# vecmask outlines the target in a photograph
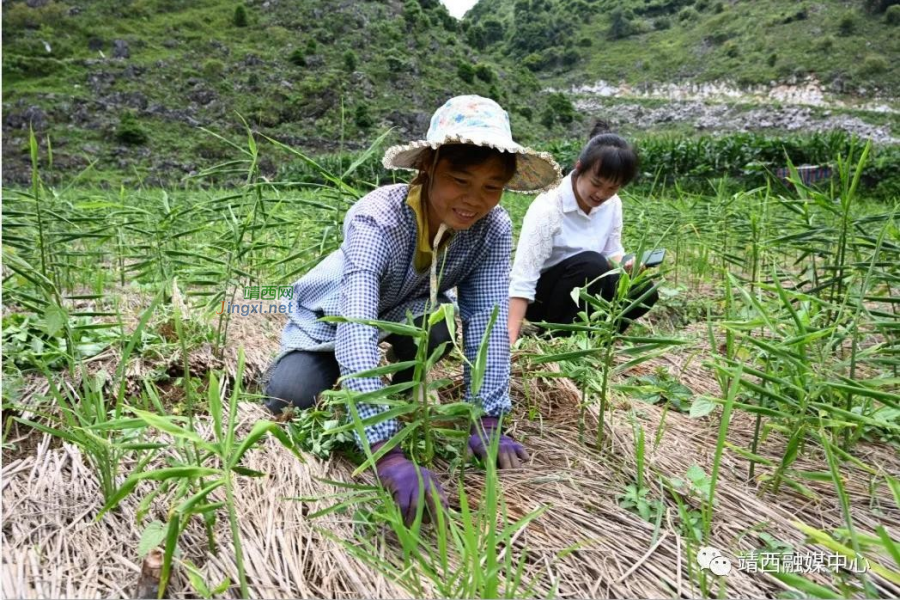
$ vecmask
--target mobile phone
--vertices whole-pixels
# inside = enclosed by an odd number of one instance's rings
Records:
[[[647,267],[654,267],[659,265],[664,261],[666,250],[664,249],[654,249],[656,250],[646,251],[642,257],[641,264]],[[630,253],[623,256],[621,263],[623,266],[635,257]]]
[[[642,259],[642,264],[648,267],[654,267],[660,265],[664,261],[666,250],[664,249],[654,249],[656,250],[649,251],[645,253]]]

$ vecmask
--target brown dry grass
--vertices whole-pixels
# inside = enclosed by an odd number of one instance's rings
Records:
[[[687,549],[677,527],[677,509],[670,498],[660,530],[620,507],[616,498],[634,478],[633,419],[639,420],[647,435],[647,478],[682,476],[694,462],[710,472],[718,428],[718,418],[692,419],[670,410],[663,421],[663,408],[616,396],[606,425],[610,445],[601,452],[578,443],[578,390],[566,379],[531,380],[526,398],[521,371],[515,373],[512,389],[516,410],[512,431],[528,446],[533,460],[521,470],[501,473],[501,484],[511,518],[546,505],[547,511],[516,538],[514,556],[527,551],[526,578],[538,580],[537,594],[547,594],[554,585],[562,597],[697,597],[689,575]],[[2,592],[6,598],[127,597],[141,568],[137,548],[142,526],[136,523],[137,502],[149,486],[98,522],[93,519],[102,504],[96,479],[78,449],[68,445],[53,448],[49,437],[32,434],[38,440],[26,455],[6,456],[2,472],[3,518]],[[270,439],[245,457],[245,466],[268,473],[264,479],[242,479],[235,493],[253,597],[408,597],[407,592],[348,553],[322,531],[352,541],[355,526],[350,513],[329,515],[312,522],[304,515],[328,505],[336,489],[318,479],[349,481],[354,466],[338,456],[326,462],[309,456],[303,464]],[[785,488],[776,496],[762,492],[757,481],[747,481],[747,461],[726,450],[722,460],[711,542],[729,555],[762,547],[761,530],[803,552],[813,550],[793,523],[798,520],[829,532],[843,526],[839,505],[830,483],[807,482],[819,497],[811,500]],[[259,374],[276,348],[280,323],[269,315],[234,320],[224,365],[210,363],[202,348],[190,364],[234,372],[237,346],[246,348],[249,378]],[[843,472],[857,529],[870,534],[879,523],[895,538],[900,537],[900,513],[884,486],[869,490],[870,475],[848,465]],[[214,585],[226,575],[237,581],[227,524],[221,521],[215,526],[222,548],[216,557],[207,552],[203,527],[193,522],[179,544],[184,556],[196,562]],[[717,393],[719,387],[696,353],[700,342],[639,367],[629,376],[663,368],[697,393]],[[772,597],[788,588],[769,574],[733,571],[726,581],[726,597]],[[900,473],[900,458],[887,446],[862,443],[855,452],[867,463],[889,473]],[[746,414],[734,415],[728,441],[748,448],[754,421]],[[809,470],[828,470],[821,455],[811,448],[796,466]],[[256,405],[241,405],[241,431],[267,414]],[[169,592],[172,597],[192,597],[182,570],[176,570]],[[481,496],[483,476],[468,470],[464,485],[475,501]],[[759,452],[777,461],[785,441],[773,434]],[[880,578],[872,577],[882,596],[897,597],[900,588]],[[167,506],[162,498],[155,503],[148,519],[164,519]],[[589,440],[597,424],[596,410],[588,413]],[[319,501],[305,505],[285,498],[318,497]],[[527,419],[528,404],[538,409],[540,420]],[[830,580],[821,574],[807,577],[825,585]],[[153,366],[135,367],[136,379]],[[456,484],[444,476],[451,498]],[[662,431],[658,447],[652,447],[655,432]],[[389,544],[381,550],[387,555],[397,551]],[[201,421],[200,429],[208,436],[209,423]],[[237,598],[236,584],[226,594]],[[757,477],[768,471],[757,466]],[[653,497],[662,498],[654,485]]]

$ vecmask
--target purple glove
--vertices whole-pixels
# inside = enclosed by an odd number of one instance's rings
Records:
[[[486,460],[492,437],[499,429],[499,417],[481,417],[480,425],[473,425],[468,444],[468,450],[483,460]],[[500,469],[517,468],[521,466],[520,460],[525,461],[529,460],[528,452],[522,445],[511,438],[501,433],[499,439],[497,461]]]
[[[448,509],[447,497],[434,473],[423,467],[418,467],[406,458],[399,446],[395,446],[376,462],[376,471],[379,479],[384,487],[391,492],[394,499],[400,509],[406,525],[410,526],[415,518],[420,493],[418,471],[421,475],[422,482],[426,487],[425,496],[428,507],[432,513],[436,512],[432,490],[436,491],[443,509]],[[372,451],[376,452],[384,443],[373,444]],[[425,511],[423,518],[424,523],[429,521],[429,512]]]

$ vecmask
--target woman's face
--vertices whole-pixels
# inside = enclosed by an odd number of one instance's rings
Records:
[[[589,171],[581,171],[581,164],[577,161],[576,166],[579,174],[574,180],[574,187],[577,201],[584,212],[588,213],[593,209],[599,206],[618,192],[621,186],[619,183],[607,179],[599,176],[593,170]]]
[[[430,178],[432,182],[429,192],[429,221],[435,229],[442,223],[454,230],[466,230],[490,212],[500,201],[504,187],[510,179],[505,176],[503,162],[495,157],[483,163],[460,168],[453,167],[449,161],[443,159],[439,160]]]

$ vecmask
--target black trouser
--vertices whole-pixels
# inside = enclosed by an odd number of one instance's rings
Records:
[[[269,380],[265,393],[268,397],[266,404],[270,411],[277,415],[287,406],[292,405],[299,409],[306,409],[312,406],[321,392],[332,388],[340,376],[340,369],[334,352],[294,351],[282,357],[278,362]],[[392,347],[396,360],[401,362],[415,360],[417,348],[413,337],[392,334],[385,339]],[[442,343],[451,341],[449,331],[445,322],[441,322],[431,328],[428,346],[428,356]],[[415,367],[396,372],[391,379],[394,384],[412,381]],[[424,316],[417,319],[417,325],[421,327],[424,322]],[[448,345],[444,355],[452,348]]]
[[[526,318],[532,322],[546,321],[551,323],[570,324],[574,322],[578,312],[585,309],[584,303],[576,304],[572,299],[570,293],[574,287],[583,287],[586,283],[594,281],[587,289],[591,294],[600,296],[609,302],[614,299],[619,279],[619,273],[596,279],[613,268],[602,254],[591,251],[585,251],[569,258],[547,270],[541,275],[536,288],[535,300],[527,307]],[[619,333],[623,333],[632,321],[644,315],[658,300],[658,293],[654,289],[640,305],[623,314],[619,326]],[[651,280],[640,285],[632,286],[628,293],[628,301],[637,300],[655,285]],[[569,335],[569,332],[553,332],[552,335]],[[588,310],[593,311],[592,307],[588,304]]]

